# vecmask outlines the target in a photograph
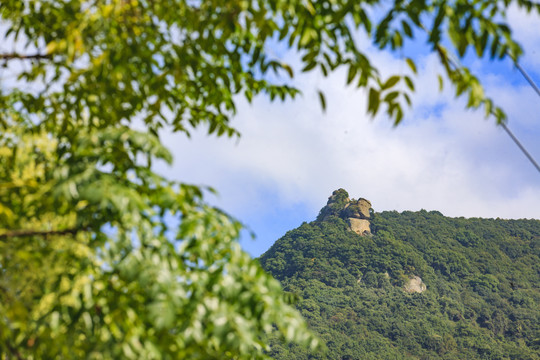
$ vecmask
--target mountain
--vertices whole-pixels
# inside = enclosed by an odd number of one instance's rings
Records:
[[[281,282],[314,332],[326,343],[327,351],[311,354],[298,347],[284,345],[277,340],[272,341],[270,356],[278,359],[540,359],[540,220],[518,220],[449,218],[436,211],[374,212],[368,200],[350,199],[346,190],[340,189],[334,192],[315,220],[288,232],[259,258],[263,268]]]

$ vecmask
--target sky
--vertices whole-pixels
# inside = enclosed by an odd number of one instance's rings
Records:
[[[162,138],[174,155],[173,166],[158,165],[155,169],[171,179],[215,187],[219,196],[208,195],[206,199],[238,219],[257,235],[254,241],[245,233],[241,240],[242,247],[255,257],[263,253],[279,238],[304,222],[313,221],[333,191],[339,188],[345,188],[352,198],[364,197],[370,200],[375,211],[436,210],[450,217],[521,218],[540,218],[540,174],[493,119],[485,119],[482,111],[465,110],[465,101],[454,97],[453,89],[448,85],[440,92],[437,75],[442,70],[436,59],[420,41],[408,47],[408,55],[417,61],[418,73],[415,82],[417,91],[402,123],[396,127],[383,114],[372,120],[366,113],[367,96],[365,91],[345,86],[346,72],[339,71],[326,78],[317,73],[301,74],[296,66],[294,84],[302,90],[302,96],[294,100],[271,103],[265,96],[259,96],[250,104],[238,98],[238,111],[230,124],[243,134],[239,139],[219,138],[207,135],[205,129],[196,130],[189,139],[182,134],[163,133]],[[508,59],[499,63],[467,57],[465,64],[470,66],[484,84],[488,93],[505,109],[509,117],[508,126],[536,159],[540,162],[540,99]],[[540,20],[511,9],[507,15],[515,36],[526,51],[520,63],[540,85]],[[404,61],[397,56],[368,47],[364,49],[385,75],[408,71]],[[291,52],[278,51],[281,60],[298,65],[298,55]],[[322,112],[316,89],[324,90],[327,100],[327,111]],[[364,44],[369,42],[359,37]]]
[[[206,130],[196,131],[190,140],[181,134],[164,134],[163,139],[174,155],[175,161],[171,167],[161,166],[158,170],[173,179],[213,187],[219,192],[219,196],[208,196],[207,200],[237,218],[257,235],[254,241],[248,236],[242,236],[241,245],[254,257],[263,253],[281,236],[305,222],[313,221],[334,189],[345,188],[352,198],[368,198],[376,212],[388,210],[437,210],[447,216],[515,219],[522,218],[540,218],[540,174],[493,119],[485,119],[482,111],[465,110],[465,101],[454,97],[453,89],[448,85],[440,93],[437,76],[441,69],[436,60],[421,44],[416,44],[414,57],[418,66],[413,107],[408,110],[402,123],[396,127],[383,115],[372,120],[366,113],[366,92],[345,86],[346,72],[337,72],[326,78],[316,73],[302,74],[297,71],[293,82],[304,92],[302,96],[294,100],[270,103],[264,96],[258,97],[251,105],[239,98],[237,114],[230,123],[243,135],[238,139],[218,138],[206,135]],[[495,64],[486,59],[472,59],[466,61],[483,82],[489,95],[502,105],[509,117],[508,126],[536,159],[540,161],[540,99],[508,60]],[[521,65],[540,84],[540,20],[511,9],[507,15],[516,38],[526,50]],[[407,70],[403,61],[394,55],[367,48],[368,53],[384,74],[401,73]],[[328,106],[325,114],[321,109],[316,92],[319,88],[325,91]],[[295,54],[285,53],[282,60],[295,63]]]

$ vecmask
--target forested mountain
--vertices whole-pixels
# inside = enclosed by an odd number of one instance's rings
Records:
[[[298,347],[287,347],[276,341],[272,345],[271,356],[279,359],[540,359],[540,220],[518,220],[449,218],[436,211],[403,212],[387,211],[381,213],[357,211],[362,200],[350,200],[345,190],[336,190],[314,222],[304,223],[281,238],[260,258],[261,265],[278,280],[297,302],[297,307],[313,329],[327,345],[327,351],[311,354]],[[370,231],[354,232],[354,218],[369,222]]]

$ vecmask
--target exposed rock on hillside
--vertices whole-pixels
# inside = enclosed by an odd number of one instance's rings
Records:
[[[370,219],[370,215],[371,203],[365,199],[361,198],[355,201],[354,199],[348,203],[343,211],[343,216],[347,218],[366,219]]]
[[[334,191],[329,198],[326,206],[322,208],[317,219],[319,221],[326,221],[332,216],[336,216],[346,220],[349,225],[350,230],[362,235],[371,234],[369,220],[371,217],[371,203],[367,200],[363,198],[359,198],[358,200],[349,198],[349,194],[343,189],[339,189]]]
[[[427,290],[427,286],[425,284],[419,276],[414,276],[408,280],[404,286],[404,290],[407,292],[412,293],[421,293]]]
[[[351,201],[347,192],[343,189],[335,190],[329,198],[326,206],[322,208],[317,219],[319,221],[325,221],[332,216],[341,217],[341,212],[348,206]]]
[[[362,235],[371,233],[370,228],[370,223],[368,220],[353,218],[352,217],[347,219],[350,229],[358,234]]]

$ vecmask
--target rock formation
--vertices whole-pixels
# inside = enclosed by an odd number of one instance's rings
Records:
[[[319,221],[323,221],[327,220],[332,216],[336,216],[346,220],[349,226],[350,230],[362,235],[370,234],[371,203],[367,200],[363,198],[359,198],[358,200],[350,199],[348,193],[343,189],[339,189],[334,191],[329,198],[326,206],[322,208],[317,219]]]
[[[353,218],[352,217],[347,219],[350,229],[358,234],[362,235],[369,234],[371,233],[370,228],[370,223],[368,220]]]
[[[404,286],[404,290],[409,293],[421,293],[425,291],[426,291],[427,287],[420,277],[418,276],[414,276],[408,280],[405,284]]]
[[[370,219],[370,215],[371,203],[365,199],[361,198],[359,199],[350,201],[345,207],[343,211],[343,215],[348,218],[365,219]]]

